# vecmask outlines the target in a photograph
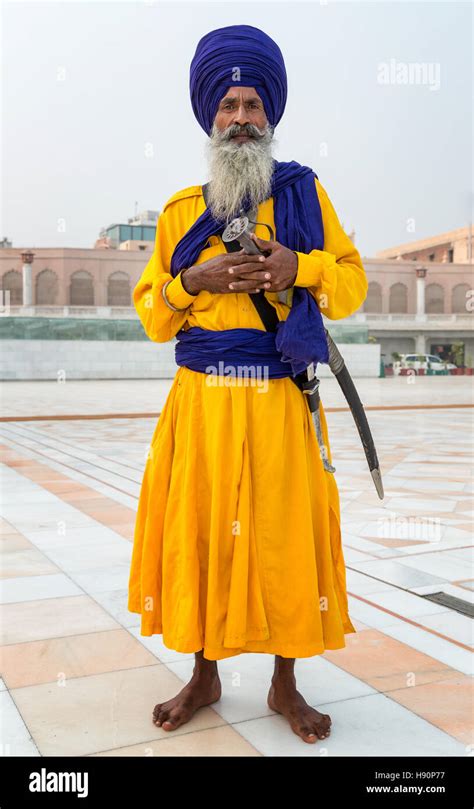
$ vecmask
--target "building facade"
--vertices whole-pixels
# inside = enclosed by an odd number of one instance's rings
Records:
[[[472,226],[460,228],[420,240],[414,241],[376,252],[376,259],[392,259],[406,261],[464,264],[472,264],[473,253]]]
[[[362,258],[369,282],[367,298],[362,307],[344,322],[363,325],[368,328],[369,340],[379,342],[385,365],[392,364],[392,353],[434,353],[468,367],[474,366],[473,324],[474,292],[472,264],[462,263],[369,258]],[[0,250],[0,276],[4,314],[36,316],[76,316],[83,312],[84,317],[131,317],[134,313],[125,311],[132,307],[132,291],[153,251],[154,241],[131,241],[120,243],[119,249],[96,247],[92,249],[58,248],[39,248],[29,250],[7,247]]]

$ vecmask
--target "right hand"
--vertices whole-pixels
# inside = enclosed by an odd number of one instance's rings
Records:
[[[245,289],[238,290],[250,293],[270,287],[271,278],[265,278],[266,273],[265,266],[265,256],[260,254],[254,255],[245,254],[243,249],[237,252],[220,254],[201,264],[182,270],[182,283],[185,290],[191,294],[197,295],[199,291],[204,290],[214,293],[231,293],[237,291],[229,287],[233,280],[243,280],[248,272],[251,276],[245,282]]]

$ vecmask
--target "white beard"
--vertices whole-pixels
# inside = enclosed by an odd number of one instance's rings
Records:
[[[210,183],[208,191],[208,206],[215,219],[228,223],[241,213],[242,202],[247,195],[252,208],[257,208],[259,203],[271,197],[271,181],[274,169],[274,159],[272,155],[273,129],[268,123],[263,130],[251,124],[241,125],[231,125],[221,133],[214,124],[210,137],[206,145],[208,156],[210,176]],[[253,135],[253,139],[245,142],[236,142],[231,139],[234,134],[242,134]]]

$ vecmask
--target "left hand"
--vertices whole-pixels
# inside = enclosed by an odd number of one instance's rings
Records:
[[[255,272],[257,268],[254,263],[244,263],[233,268],[232,291],[246,291],[250,292],[257,291],[261,288],[267,291],[281,291],[289,288],[293,285],[296,278],[298,267],[298,258],[294,252],[276,241],[260,239],[253,232],[249,235],[265,256],[265,260],[258,268],[261,277],[261,272],[269,273],[270,277],[262,284],[261,280],[255,285]]]

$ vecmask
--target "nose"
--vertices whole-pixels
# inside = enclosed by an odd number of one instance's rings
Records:
[[[242,126],[250,122],[250,118],[249,113],[247,109],[243,100],[239,101],[239,106],[235,114],[234,118],[233,123]]]

